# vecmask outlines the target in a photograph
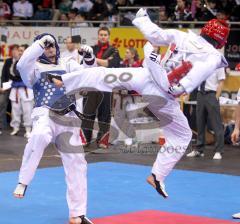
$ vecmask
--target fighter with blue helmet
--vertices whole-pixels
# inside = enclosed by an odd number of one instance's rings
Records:
[[[34,175],[45,150],[49,143],[55,143],[56,146],[61,156],[65,172],[67,187],[67,201],[69,209],[69,224],[91,224],[92,222],[86,218],[87,196],[87,182],[86,177],[87,167],[87,163],[83,152],[71,152],[71,150],[61,148],[56,141],[62,133],[70,133],[70,145],[81,147],[81,141],[78,127],[73,127],[65,126],[55,122],[49,115],[53,114],[58,117],[77,117],[72,110],[75,103],[75,96],[66,96],[64,87],[59,88],[49,81],[47,75],[50,72],[60,76],[66,73],[84,69],[84,67],[95,66],[95,58],[93,54],[92,48],[86,45],[81,46],[80,51],[84,56],[82,66],[74,60],[70,58],[60,58],[60,49],[54,36],[47,33],[36,36],[33,44],[26,50],[17,64],[17,68],[20,73],[22,79],[26,86],[33,89],[35,104],[32,114],[33,124],[33,129],[28,142],[25,148],[22,163],[20,170],[18,184],[14,192],[14,196],[18,198],[23,198],[26,190]]]

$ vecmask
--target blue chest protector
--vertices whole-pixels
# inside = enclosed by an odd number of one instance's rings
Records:
[[[45,71],[47,72],[43,72],[40,74],[40,78],[33,86],[33,88],[35,103],[34,107],[40,107],[45,106],[53,110],[55,110],[60,111],[65,109],[75,102],[75,95],[66,95],[65,92],[65,88],[64,86],[60,88],[56,87],[54,84],[49,82],[46,75],[50,71]],[[51,71],[52,74],[58,75],[60,76],[66,73],[66,71],[62,70],[54,70],[56,71]]]

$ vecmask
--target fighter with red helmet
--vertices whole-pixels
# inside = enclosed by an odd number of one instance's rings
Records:
[[[230,30],[227,23],[222,20],[213,19],[207,22],[201,30],[200,36],[190,31],[188,32],[184,32],[174,29],[162,29],[151,21],[147,13],[146,9],[141,8],[137,13],[133,23],[144,35],[146,39],[156,46],[170,46],[167,51],[164,57],[153,58],[149,49],[149,56],[145,55],[145,63],[151,72],[154,81],[164,90],[174,96],[178,96],[184,93],[190,93],[211,75],[213,74],[216,69],[223,67],[227,67],[228,63],[222,54],[216,49],[221,49],[226,43]],[[159,185],[163,182],[168,173],[171,169],[181,157],[175,153],[175,155],[171,155],[168,153],[161,153],[161,149],[153,166],[152,174],[147,181],[157,189],[159,189]],[[164,131],[167,129],[172,130],[167,132],[165,145],[170,145],[177,149],[176,140],[177,138],[189,135],[189,127],[186,127],[186,132],[180,133],[182,130],[180,124],[176,125],[172,121]],[[160,75],[158,71],[163,69],[168,72],[171,69],[171,77],[168,73],[168,79],[162,71]],[[183,69],[178,69],[179,65]],[[171,81],[175,79],[175,83]]]
[[[152,173],[147,180],[165,199],[168,195],[165,190],[164,181],[173,168],[184,154],[192,138],[192,133],[187,120],[180,108],[178,101],[174,98],[184,93],[189,93],[198,86],[212,74],[217,69],[228,65],[224,57],[216,48],[221,48],[226,42],[229,31],[227,24],[223,21],[213,20],[209,21],[204,27],[200,35],[190,32],[186,33],[178,30],[165,30],[152,23],[147,14],[146,10],[140,9],[136,15],[133,24],[138,27],[149,41],[144,47],[144,52],[145,56],[144,63],[144,68],[105,68],[101,67],[93,68],[61,76],[62,81],[54,80],[55,84],[60,86],[64,84],[67,93],[74,91],[79,92],[78,88],[84,87],[95,88],[100,91],[112,91],[113,88],[124,88],[137,91],[148,103],[148,107],[159,120],[159,124],[163,130],[165,139],[165,143],[160,150],[153,166]],[[152,44],[157,45],[165,45],[169,47],[166,53],[162,56],[154,53]]]

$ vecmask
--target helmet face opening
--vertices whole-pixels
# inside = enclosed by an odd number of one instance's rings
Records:
[[[223,20],[213,19],[209,21],[204,25],[204,26],[201,31],[201,34],[203,34],[215,40],[219,44],[215,47],[218,49],[220,49],[227,43],[227,39],[230,31],[228,24]]]

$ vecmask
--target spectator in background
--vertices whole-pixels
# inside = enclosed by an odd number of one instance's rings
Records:
[[[60,14],[68,14],[72,6],[72,1],[70,0],[61,0],[61,1],[58,6],[58,7]]]
[[[68,26],[68,22],[69,20],[67,14],[60,14],[59,20],[63,22],[57,24],[59,24],[59,26]]]
[[[100,21],[109,16],[109,13],[107,5],[105,0],[95,0],[95,2],[92,8],[89,13],[89,18],[92,20],[100,20]]]
[[[80,64],[82,61],[82,57],[78,52],[77,46],[75,45],[78,45],[72,42],[72,38],[70,36],[66,38],[65,42],[66,50],[62,52],[61,57],[65,58],[68,57],[72,58]]]
[[[11,53],[12,57],[7,59],[6,60],[4,64],[2,69],[1,82],[1,86],[2,88],[2,84],[9,81],[12,70],[14,63],[18,60],[19,56],[19,54],[18,50],[19,46],[17,45],[13,45],[11,48]],[[0,132],[1,134],[1,129],[3,129],[4,124],[6,120],[6,113],[9,100],[10,89],[8,90],[6,90],[0,89]]]
[[[13,3],[13,19],[28,19],[32,17],[33,15],[33,7],[32,3],[28,2],[30,1],[24,0],[20,0],[18,1]]]
[[[72,8],[77,8],[79,12],[88,12],[92,9],[93,5],[93,3],[89,0],[75,0],[74,2],[73,0]]]
[[[9,5],[2,0],[0,0],[0,21],[6,20],[11,18],[11,11]]]
[[[22,116],[23,118],[23,124],[25,128],[25,132],[24,137],[29,138],[30,136],[32,123],[31,116],[32,111],[33,107],[33,102],[34,98],[33,91],[32,89],[26,87],[26,86],[23,82],[21,77],[20,74],[16,68],[16,65],[19,59],[22,55],[25,50],[28,46],[29,45],[21,45],[18,49],[19,54],[18,55],[18,60],[14,60],[10,69],[10,80],[12,80],[12,86],[9,98],[11,102],[12,110],[12,114],[10,126],[14,129],[13,130],[10,134],[11,135],[17,135],[20,129],[21,119]]]
[[[217,4],[216,0],[208,0],[204,6],[202,18],[201,16],[200,20],[204,21],[208,21],[216,17],[217,13]]]
[[[224,68],[219,69],[205,81],[202,83],[198,89],[197,98],[197,114],[196,112],[197,120],[197,150],[187,154],[187,157],[204,157],[205,140],[205,136],[206,128],[207,121],[209,121],[212,129],[213,129],[215,137],[215,153],[213,159],[221,160],[224,146],[224,131],[220,111],[219,97],[220,97],[224,81],[226,77]]]
[[[188,21],[192,20],[192,17],[190,7],[187,1],[185,0],[177,0],[177,5],[176,3],[173,19],[175,21]]]
[[[76,8],[74,8],[70,10],[68,14],[69,27],[70,26],[75,26],[76,22],[75,24],[75,20],[78,14],[78,9]]]
[[[56,0],[42,0],[41,2],[43,3],[41,4],[43,8],[50,8],[55,9],[56,8],[55,1]]]
[[[240,4],[238,4],[232,9],[231,14],[231,20],[234,21],[240,21]],[[238,25],[237,27],[239,27]]]
[[[218,8],[223,9],[226,13],[230,15],[232,11],[236,5],[236,4],[235,0],[222,0],[218,2],[219,6]]]
[[[169,20],[167,12],[165,7],[160,7],[159,14],[159,21],[161,25],[159,26],[163,27],[167,27],[169,25],[165,24],[161,24],[161,22],[167,22]]]
[[[229,15],[227,11],[223,9],[219,9],[216,15],[216,18],[222,20],[228,20],[229,19]]]
[[[120,24],[123,25],[132,25],[132,20],[134,19],[135,15],[134,13],[133,15],[133,11],[126,10],[120,11],[119,8],[120,7],[126,7],[133,6],[132,2],[131,2],[128,0],[117,0],[113,6],[112,11],[111,9],[111,14],[116,16],[121,12],[123,12],[120,15]]]
[[[136,49],[132,47],[128,47],[130,48],[127,48],[125,53],[125,57],[123,61],[121,61],[121,67],[141,67],[142,63],[139,59],[138,53]]]
[[[76,16],[75,20],[77,28],[78,27],[87,27],[92,26],[92,25],[86,22],[85,23],[86,17],[86,13],[82,12],[81,12]]]
[[[203,15],[203,4],[202,0],[193,0],[191,5],[191,9],[192,19],[196,21],[201,20],[201,19]]]
[[[92,132],[95,118],[97,115],[98,121],[102,123],[99,125],[99,129],[97,137],[97,143],[100,148],[108,148],[109,142],[109,137],[110,133],[109,133],[111,118],[111,93],[105,92],[91,92],[93,91],[87,93],[86,97],[83,101],[83,113],[86,115],[91,115],[90,122],[83,120],[81,129],[82,127],[81,133],[82,141],[84,145],[88,145],[91,141],[92,137]],[[110,30],[106,27],[101,27],[98,31],[98,42],[93,48],[94,53],[96,57],[97,64],[100,66],[111,68],[120,66],[120,57],[117,49],[109,44],[110,36]]]
[[[33,17],[34,20],[51,20],[53,15],[52,12],[52,10],[48,8],[43,8],[43,7],[40,3],[37,7],[37,9]]]

